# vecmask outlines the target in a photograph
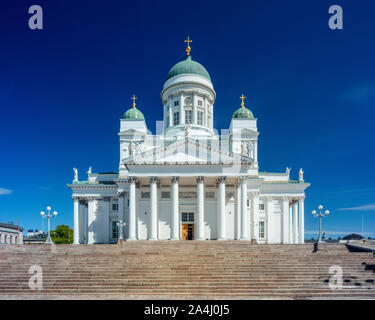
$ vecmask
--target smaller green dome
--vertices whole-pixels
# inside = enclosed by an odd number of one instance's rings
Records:
[[[126,111],[123,118],[127,120],[144,120],[144,116],[142,112],[137,109],[137,108],[134,107]]]
[[[232,117],[234,119],[254,119],[253,113],[248,109],[245,107],[241,107],[236,111],[235,111]]]

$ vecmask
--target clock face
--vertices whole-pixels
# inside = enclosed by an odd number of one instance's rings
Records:
[[[191,105],[192,104],[192,100],[191,97],[187,97],[185,100],[185,104],[187,105]]]

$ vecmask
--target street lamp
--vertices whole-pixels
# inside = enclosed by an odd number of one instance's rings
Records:
[[[58,213],[59,212],[55,211],[51,214],[51,207],[49,206],[46,207],[47,213],[47,214],[43,211],[40,212],[40,214],[42,217],[43,218],[48,218],[48,236],[46,242],[45,240],[45,244],[53,244],[53,242],[50,236],[50,218],[55,217],[56,217]]]
[[[330,214],[329,210],[326,210],[323,214],[323,206],[321,205],[319,205],[318,210],[320,211],[318,212],[315,210],[312,211],[313,216],[315,217],[319,217],[319,237],[318,242],[321,243],[322,241],[321,231],[322,225],[322,217],[327,216]]]
[[[118,241],[122,241],[123,239],[123,227],[126,225],[121,219],[118,223],[117,221],[117,225],[119,228],[119,234]]]

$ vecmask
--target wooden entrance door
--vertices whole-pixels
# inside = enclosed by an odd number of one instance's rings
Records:
[[[192,224],[186,223],[181,225],[181,240],[194,240],[195,236],[195,224],[191,223]]]

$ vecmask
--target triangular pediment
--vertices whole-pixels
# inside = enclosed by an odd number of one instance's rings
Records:
[[[197,141],[189,138],[185,138],[177,141],[167,146],[158,147],[151,150],[145,151],[123,160],[124,164],[184,164],[195,164],[210,165],[214,164],[221,165],[229,165],[234,163],[239,164],[250,164],[254,161],[250,158],[239,154],[230,153],[229,150],[218,150],[210,146],[210,143],[206,141]]]

